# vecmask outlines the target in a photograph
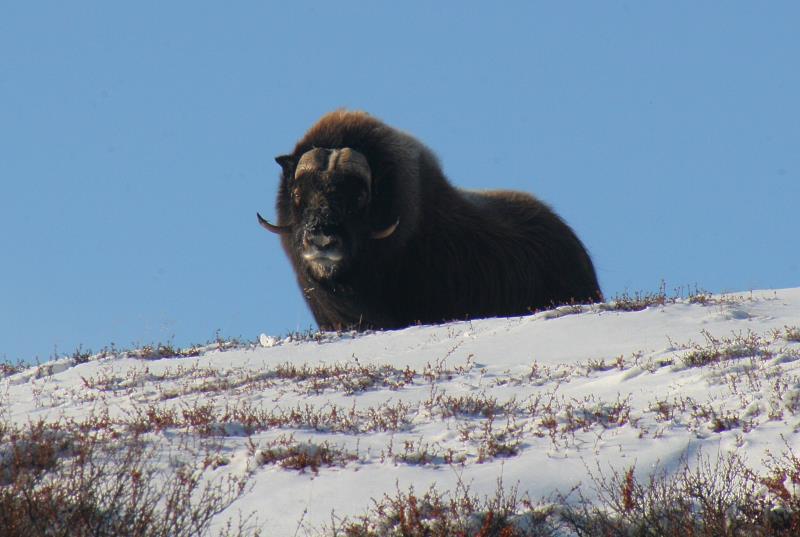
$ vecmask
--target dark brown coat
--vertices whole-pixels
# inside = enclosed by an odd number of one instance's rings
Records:
[[[292,154],[277,158],[283,169],[277,202],[278,226],[259,219],[266,228],[281,233],[282,245],[293,265],[303,294],[321,329],[362,328],[395,328],[461,319],[519,315],[560,304],[594,302],[602,297],[591,259],[578,237],[549,207],[527,193],[511,191],[466,191],[450,185],[431,151],[415,139],[362,112],[337,111],[324,116],[297,144]],[[341,166],[344,153],[355,163],[346,169]],[[302,158],[305,172],[297,171]]]

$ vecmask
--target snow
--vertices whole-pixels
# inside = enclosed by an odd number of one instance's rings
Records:
[[[151,434],[166,462],[174,454],[180,429],[219,445],[222,464],[206,469],[209,479],[250,473],[252,487],[215,520],[219,525],[235,514],[255,512],[259,523],[273,535],[310,535],[336,517],[361,515],[375,498],[412,487],[421,492],[434,483],[441,492],[466,483],[474,493],[493,495],[499,479],[535,500],[552,498],[580,484],[584,495],[592,496],[590,472],[636,467],[637,474],[673,468],[699,451],[717,457],[733,450],[757,467],[767,450],[800,449],[800,342],[780,335],[800,323],[800,288],[713,297],[701,304],[683,300],[630,313],[603,307],[563,308],[526,317],[479,320],[369,334],[326,334],[311,342],[260,334],[258,343],[230,350],[204,347],[199,355],[145,360],[132,355],[96,356],[75,366],[68,358],[37,366],[0,380],[0,418],[19,424],[40,420],[82,420],[105,413],[122,424],[147,408],[182,416],[203,411],[211,414],[206,434],[184,421]],[[284,456],[291,447],[312,455],[327,447],[342,455],[334,465],[296,470],[269,463],[271,455]],[[271,416],[273,425],[253,427],[247,416]],[[203,456],[189,448],[182,457]],[[690,361],[709,359],[705,366]]]

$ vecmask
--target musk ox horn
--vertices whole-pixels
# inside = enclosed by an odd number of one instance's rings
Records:
[[[394,223],[385,229],[376,231],[374,229],[371,233],[371,238],[376,239],[384,239],[392,235],[395,231],[399,224],[400,220],[399,217]]]
[[[357,151],[347,147],[338,149],[315,148],[303,154],[299,160],[295,172],[295,179],[303,173],[311,171],[335,172],[351,174],[363,178],[369,188],[371,181],[371,169],[365,156]]]
[[[281,226],[275,225],[271,223],[265,219],[257,212],[258,223],[263,227],[269,231],[274,233],[281,234],[286,233],[290,231],[290,226]]]

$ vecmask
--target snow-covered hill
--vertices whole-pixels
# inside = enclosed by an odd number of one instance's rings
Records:
[[[800,449],[800,288],[719,296],[702,295],[632,311],[607,306],[567,307],[526,317],[481,320],[371,334],[326,334],[303,338],[261,336],[259,344],[194,348],[178,356],[115,352],[76,360],[68,357],[0,379],[0,419],[10,428],[44,420],[103,432],[118,439],[136,431],[155,447],[156,461],[167,466],[179,459],[204,469],[203,479],[217,480],[229,475],[248,476],[250,483],[243,494],[213,520],[217,526],[238,512],[255,514],[266,535],[310,535],[370,509],[373,500],[410,489],[450,491],[467,486],[475,495],[494,495],[499,481],[534,500],[551,500],[577,486],[584,497],[593,498],[596,475],[634,468],[639,478],[657,469],[676,470],[682,460],[693,461],[699,451],[712,458],[735,452],[756,469],[767,454]]]

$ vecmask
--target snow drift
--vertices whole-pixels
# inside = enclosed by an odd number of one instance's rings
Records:
[[[105,352],[80,360],[66,358],[21,371],[0,380],[0,420],[13,427],[42,421],[96,428],[117,439],[136,431],[152,443],[155,462],[166,467],[182,460],[203,470],[203,480],[245,475],[250,482],[244,493],[213,520],[219,527],[232,515],[253,513],[268,535],[311,535],[339,520],[364,513],[374,500],[398,490],[452,490],[466,485],[477,494],[493,495],[499,482],[535,500],[548,500],[579,487],[582,495],[592,497],[592,473],[634,470],[640,476],[659,470],[671,471],[700,452],[715,458],[734,451],[756,469],[767,454],[800,448],[796,430],[800,424],[800,288],[720,296],[700,295],[680,300],[656,301],[642,310],[611,305],[565,307],[531,316],[461,322],[364,335],[327,333],[297,337],[260,336],[258,344],[216,344],[170,353]]]

